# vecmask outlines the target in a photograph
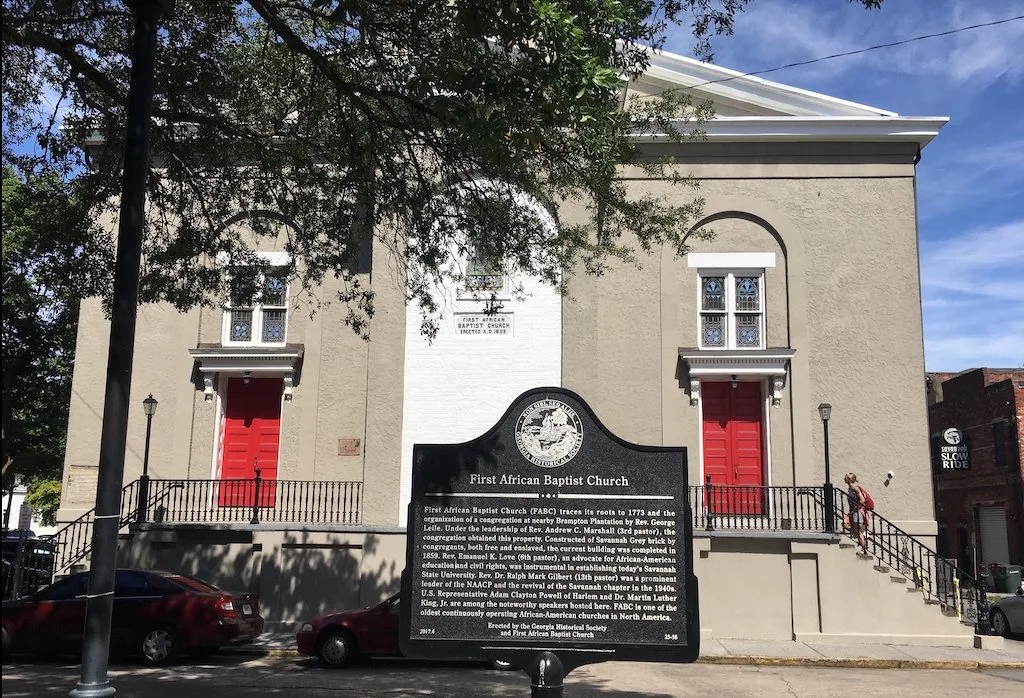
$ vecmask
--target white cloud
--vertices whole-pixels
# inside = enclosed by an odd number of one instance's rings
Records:
[[[1024,219],[1005,224],[972,230],[962,235],[922,241],[921,264],[922,290],[926,345],[926,364],[930,370],[958,370],[981,366],[1011,367],[1024,365]]]
[[[758,0],[736,19],[734,35],[716,40],[716,62],[735,68],[752,71],[808,60],[1020,15],[1020,2],[1003,1],[939,3],[932,0],[888,0],[879,11],[868,11],[856,3],[816,3],[792,0]],[[1024,44],[1024,20],[1007,23],[819,62],[808,66],[788,69],[764,75],[770,79],[813,83],[825,78],[834,83],[841,75],[868,69],[878,72],[932,79],[963,89],[979,90],[1005,77],[1015,82],[1024,76],[1024,61],[1020,60],[1020,46]],[[686,53],[692,42],[684,27],[673,38],[673,47]]]

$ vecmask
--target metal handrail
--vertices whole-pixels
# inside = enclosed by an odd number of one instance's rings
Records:
[[[88,555],[92,546],[92,527],[95,516],[95,507],[66,525],[52,535],[46,537],[55,547],[54,575],[60,574]],[[121,493],[119,528],[123,528],[129,525],[137,514],[138,480],[134,480],[123,487]]]
[[[961,621],[976,625],[980,634],[988,634],[988,606],[985,588],[976,577],[959,568],[955,562],[945,558],[875,510],[868,510],[865,528],[865,541],[868,547],[868,553],[885,565],[911,581],[921,592],[925,600],[937,602],[944,610],[955,613]],[[839,530],[852,539],[858,540],[850,525],[851,503],[846,491],[836,490],[834,494],[835,509]]]

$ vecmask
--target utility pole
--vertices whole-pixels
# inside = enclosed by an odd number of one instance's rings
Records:
[[[80,681],[70,693],[71,698],[109,698],[117,694],[107,677],[117,555],[117,539],[120,526],[120,504],[125,454],[139,287],[154,74],[158,22],[173,12],[173,0],[135,0],[130,2],[135,18],[131,71],[126,120],[126,140],[110,334],[99,460],[98,477]]]

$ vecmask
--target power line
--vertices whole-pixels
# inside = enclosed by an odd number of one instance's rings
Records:
[[[724,78],[702,82],[690,87],[695,88],[717,83],[721,83],[745,77],[761,75],[785,69],[807,65],[837,58],[855,55],[879,49],[893,47],[923,40],[951,35],[963,32],[1007,23],[1024,19],[1024,14],[1004,19],[962,27],[945,31],[872,46],[864,48],[792,63],[767,69],[748,72]]]

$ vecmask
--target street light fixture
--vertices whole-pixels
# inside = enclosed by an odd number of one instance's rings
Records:
[[[828,426],[832,407],[830,403],[819,403],[818,410],[823,425],[824,441],[824,473],[825,477],[824,490],[825,531],[829,533],[835,533],[834,496],[833,487],[831,482],[830,471],[829,435]]]
[[[138,523],[145,523],[150,513],[150,436],[153,432],[153,417],[157,412],[158,399],[151,394],[142,401],[142,410],[145,414],[145,448],[142,452],[142,476],[138,480]]]
[[[152,420],[159,402],[150,393],[147,398],[143,400],[143,407],[147,422],[142,476],[148,479],[148,467]]]
[[[823,422],[827,423],[830,418],[832,406],[828,403],[820,403],[818,407],[819,415]]]
[[[142,475],[139,482],[138,501],[137,509],[139,523],[145,523],[148,518],[148,486],[149,482],[148,467],[151,438],[152,419],[156,412],[158,402],[151,393],[143,401],[143,407],[146,418],[146,429]]]
[[[158,402],[151,393],[143,401],[144,412],[148,419],[150,418],[155,414]]]

